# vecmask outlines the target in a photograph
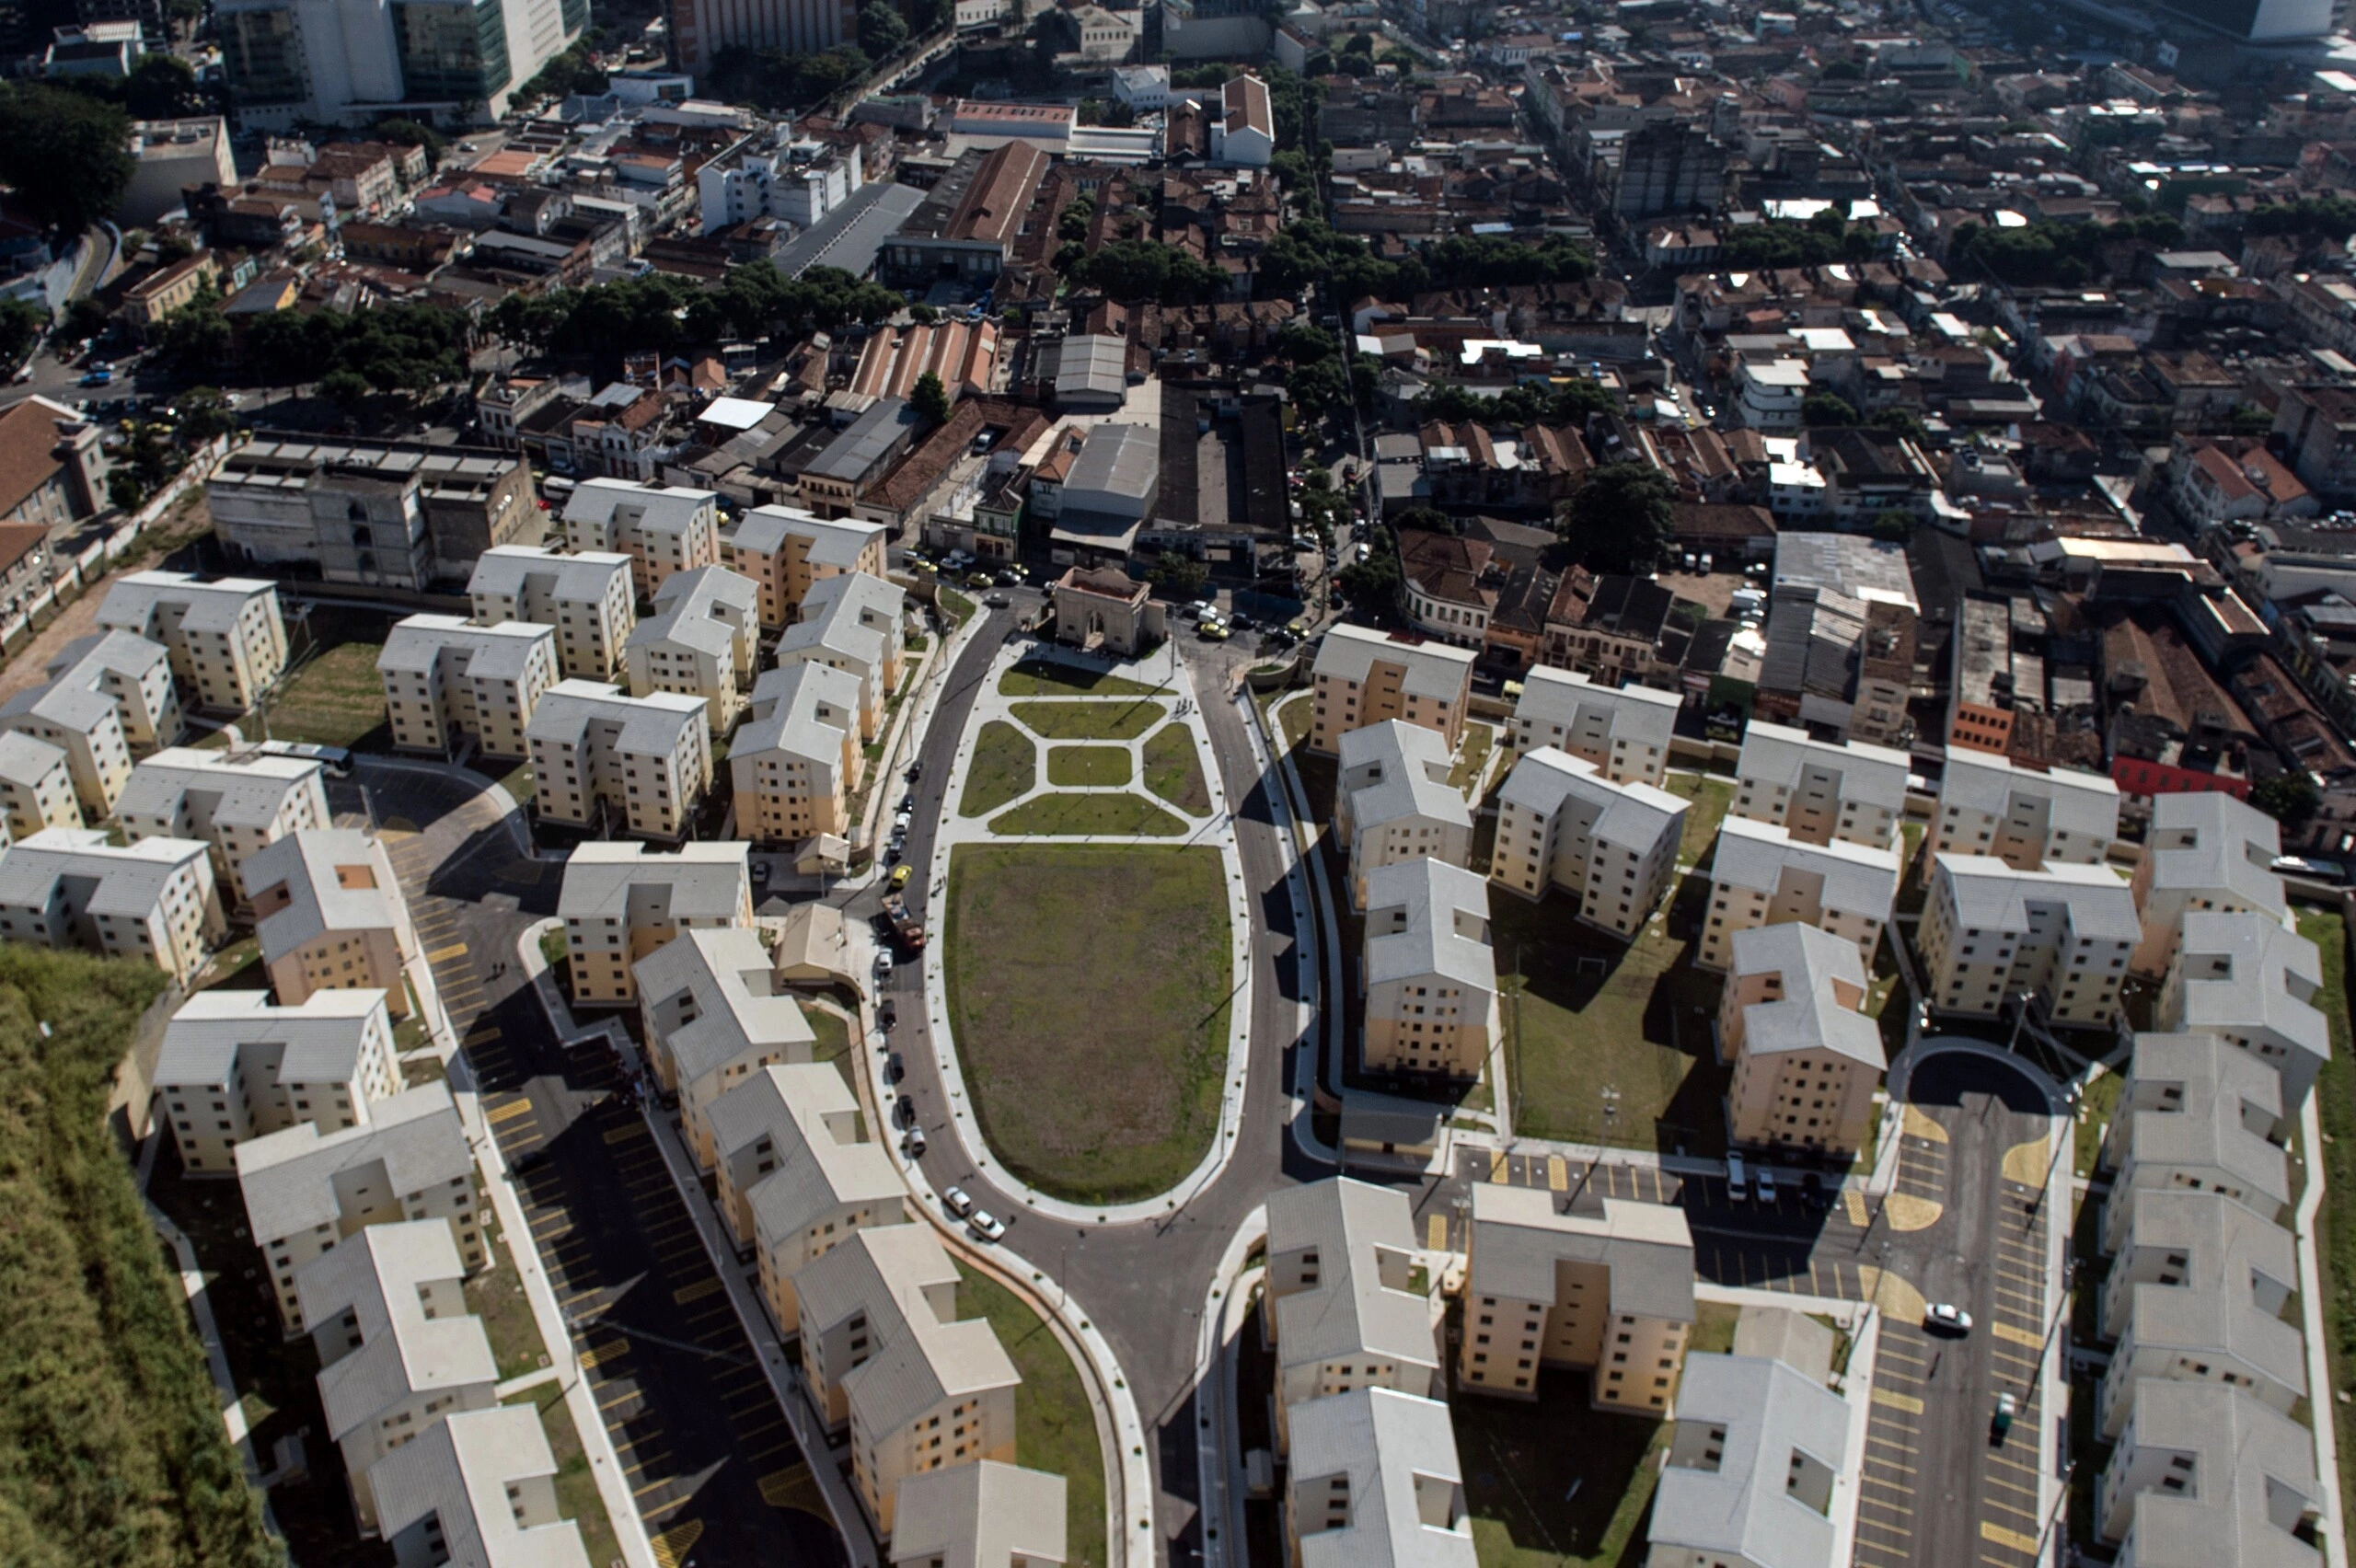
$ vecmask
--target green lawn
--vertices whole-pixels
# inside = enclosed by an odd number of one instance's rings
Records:
[[[560,1513],[576,1522],[588,1562],[595,1564],[618,1561],[621,1556],[611,1524],[560,1383],[549,1383],[517,1392],[502,1402],[507,1404],[530,1404],[538,1410],[558,1471],[554,1482]]]
[[[1013,724],[994,721],[984,725],[977,737],[959,809],[962,816],[983,816],[1020,798],[1036,785],[1038,748]]]
[[[1299,745],[1310,732],[1313,717],[1313,695],[1303,693],[1283,702],[1276,711],[1284,743],[1288,748]]]
[[[1482,778],[1496,740],[1495,732],[1487,724],[1469,723],[1465,727],[1461,743],[1450,773],[1449,783],[1461,792],[1472,797]]]
[[[960,624],[976,611],[974,602],[967,596],[953,589],[942,587],[938,592],[938,606],[943,617],[953,626]]]
[[[839,1015],[804,1003],[801,1009],[815,1037],[812,1060],[816,1063],[833,1063],[847,1085],[856,1093],[857,1084],[853,1076],[858,1067],[850,1051],[849,1024]]]
[[[1641,1562],[1641,1539],[1669,1432],[1667,1424],[1629,1415],[1595,1413],[1588,1406],[1588,1374],[1542,1368],[1535,1401],[1508,1400],[1461,1390],[1448,1403],[1466,1485],[1466,1498],[1480,1568],[1615,1568],[1633,1551]]]
[[[1184,821],[1134,793],[1042,794],[991,820],[990,832],[1004,836],[1180,836],[1187,830]]]
[[[999,689],[1003,695],[1015,698],[1150,696],[1165,693],[1168,688],[1046,660],[1023,660],[1002,674]]]
[[[2340,915],[2302,906],[2298,911],[2298,928],[2319,950],[2323,984],[2313,1002],[2328,1020],[2332,1053],[2316,1083],[2317,1108],[2325,1146],[2321,1153],[2326,1192],[2317,1214],[2316,1241],[2319,1263],[2330,1286],[2323,1303],[2327,1355],[2333,1389],[2345,1393],[2356,1383],[2356,1066],[2350,1063],[2347,933]],[[2343,1494],[2356,1495],[2356,1442],[2343,1424],[2337,1447]]]
[[[2091,1175],[2098,1161],[2101,1144],[2123,1089],[2124,1078],[2119,1072],[2107,1072],[2085,1088],[2078,1108],[2074,1135],[2073,1170],[2080,1177]]]
[[[496,1264],[466,1280],[464,1293],[468,1309],[482,1320],[502,1379],[516,1377],[549,1365],[547,1350],[512,1258],[495,1239],[487,1237]]]
[[[379,750],[389,746],[389,728],[381,678],[375,665],[383,647],[380,640],[350,640],[327,648],[285,680],[275,697],[265,703],[260,721],[250,718],[239,724],[249,739],[259,738],[265,729],[270,739]],[[225,745],[225,732],[216,730],[199,744],[209,746]]]
[[[965,846],[953,849],[945,906],[946,986],[958,1051],[983,1133],[1000,1159],[1027,1183],[1078,1202],[1123,1202],[1166,1192],[1198,1163],[1216,1132],[1233,985],[1222,861],[1207,847]]]
[[[1666,790],[1692,802],[1685,823],[1679,853],[1680,863],[1698,864],[1711,847],[1733,799],[1734,788],[1732,781],[1715,777],[1674,771],[1667,776]]]
[[[1164,704],[1143,700],[1129,702],[1034,701],[1011,705],[1013,717],[1022,724],[1048,740],[1132,740],[1145,733],[1167,717]]]
[[[1127,785],[1133,771],[1131,753],[1125,747],[1083,745],[1058,745],[1048,750],[1047,778],[1049,784],[1060,787],[1108,787]]]
[[[1576,923],[1571,900],[1556,892],[1536,905],[1513,894],[1495,891],[1491,900],[1492,938],[1499,967],[1508,1066],[1515,1087],[1517,1130],[1535,1136],[1709,1155],[1724,1148],[1722,1098],[1727,1074],[1711,1057],[1708,1012],[1715,1009],[1721,984],[1687,963],[1688,943],[1653,925],[1628,948]]]
[[[1067,1562],[1069,1568],[1107,1568],[1104,1456],[1080,1377],[1067,1351],[1043,1319],[1004,1286],[960,1262],[959,1314],[987,1319],[1023,1380],[1016,1395],[1016,1463],[1063,1476],[1067,1484]]]
[[[1142,745],[1146,789],[1194,817],[1209,814],[1210,798],[1196,747],[1189,731],[1183,724],[1172,723],[1154,732]]]

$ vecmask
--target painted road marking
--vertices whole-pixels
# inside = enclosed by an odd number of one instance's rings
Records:
[[[430,963],[440,963],[466,955],[469,950],[466,942],[460,941],[430,952],[425,956]]]
[[[805,1462],[761,1477],[757,1484],[764,1502],[773,1507],[786,1507],[792,1505],[801,1488],[809,1483],[811,1477],[810,1468]]]
[[[643,1123],[629,1123],[604,1134],[604,1140],[611,1146],[648,1136]]]
[[[1488,1179],[1491,1183],[1507,1183],[1510,1178],[1508,1157],[1503,1151],[1492,1149],[1491,1154],[1492,1166]]]
[[[496,1125],[530,1113],[533,1108],[528,1098],[508,1102],[485,1113],[485,1122]]]
[[[679,1568],[704,1532],[706,1525],[699,1519],[684,1521],[652,1538],[650,1543],[657,1568]]]
[[[579,1357],[579,1364],[583,1369],[593,1368],[607,1361],[613,1360],[628,1353],[629,1347],[625,1340],[616,1339],[584,1351]]]
[[[1995,1338],[2033,1348],[2042,1349],[2045,1341],[2041,1334],[1999,1320],[1992,1321],[1992,1332]]]
[[[1925,1405],[1922,1399],[1877,1386],[1872,1391],[1873,1402],[1912,1414],[1919,1415],[1924,1412]]]
[[[1550,1189],[1555,1192],[1567,1191],[1567,1161],[1561,1156],[1550,1156],[1547,1162],[1548,1182]]]
[[[676,1303],[683,1306],[717,1293],[723,1288],[722,1282],[715,1276],[675,1291],[674,1295]]]
[[[1982,1520],[1980,1528],[1981,1537],[1993,1543],[2023,1553],[2035,1554],[2038,1549],[2038,1539],[2035,1537]]]
[[[485,1026],[469,1032],[465,1042],[469,1047],[480,1047],[502,1038],[503,1032],[498,1026]]]
[[[1444,1251],[1448,1250],[1448,1223],[1445,1216],[1435,1214],[1427,1216],[1427,1238],[1426,1250],[1434,1251]]]

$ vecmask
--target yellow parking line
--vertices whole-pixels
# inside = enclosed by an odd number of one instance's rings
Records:
[[[1448,1224],[1445,1216],[1438,1213],[1427,1216],[1426,1236],[1426,1249],[1433,1251],[1443,1251],[1448,1250]]]
[[[485,1113],[485,1122],[494,1125],[531,1113],[533,1106],[527,1098],[508,1102]]]
[[[1488,1181],[1493,1183],[1504,1183],[1509,1181],[1508,1157],[1501,1150],[1492,1149],[1491,1154],[1492,1162]]]
[[[1991,1332],[1995,1338],[2033,1348],[2042,1349],[2045,1340],[2043,1335],[2000,1320],[1992,1321]]]
[[[633,1490],[633,1497],[642,1497],[649,1492],[672,1484],[673,1478],[659,1478]]]
[[[617,1338],[585,1351],[579,1357],[579,1365],[585,1369],[594,1367],[628,1353],[629,1347],[627,1341]]]
[[[425,955],[429,963],[439,963],[463,956],[469,951],[464,940],[434,951]]]
[[[610,1145],[621,1143],[647,1136],[647,1130],[643,1123],[628,1123],[605,1134],[605,1141]]]
[[[675,1291],[674,1297],[676,1304],[683,1306],[714,1294],[724,1288],[722,1281],[715,1276]]]
[[[1547,1164],[1549,1188],[1556,1193],[1567,1190],[1567,1162],[1561,1156],[1549,1156]]]
[[[1916,1453],[1916,1448],[1911,1445],[1893,1441],[1886,1437],[1869,1433],[1867,1440],[1869,1444],[1877,1444],[1910,1455]]]
[[[650,1543],[657,1568],[679,1568],[704,1532],[705,1527],[701,1520],[684,1521],[652,1538]]]
[[[1924,1401],[1920,1398],[1897,1392],[1877,1385],[1872,1391],[1873,1402],[1915,1415],[1923,1414],[1925,1408]]]
[[[498,1026],[487,1026],[472,1032],[468,1035],[465,1043],[471,1047],[479,1047],[500,1039],[502,1035],[502,1031]]]
[[[1982,1520],[1980,1528],[1982,1539],[2020,1552],[2034,1554],[2039,1550],[2038,1538]]]

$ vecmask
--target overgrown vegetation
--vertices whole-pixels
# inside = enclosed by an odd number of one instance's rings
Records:
[[[2322,1303],[2327,1353],[2333,1393],[2346,1392],[2356,1380],[2356,1065],[2350,1062],[2351,1044],[2348,986],[2348,945],[2344,919],[2338,913],[2301,909],[2297,928],[2318,948],[2323,984],[2314,1002],[2328,1021],[2332,1052],[2315,1086],[2324,1147],[2305,1151],[2310,1161],[2319,1163],[2326,1193],[2317,1212],[2316,1241],[2320,1269],[2327,1284]],[[2356,1493],[2356,1444],[2346,1440],[2345,1428],[2337,1451],[2343,1493]]]
[[[874,323],[895,315],[905,304],[895,291],[832,268],[816,268],[791,279],[766,259],[731,269],[722,286],[711,290],[688,278],[661,273],[580,289],[557,289],[537,295],[511,293],[490,313],[490,327],[502,340],[543,352],[618,356],[632,350],[664,351],[712,344],[730,337],[749,339],[775,332],[797,335],[814,329],[833,330],[849,322]]]
[[[1439,286],[1498,286],[1581,280],[1595,274],[1594,257],[1584,248],[1565,236],[1550,236],[1534,246],[1492,236],[1450,236],[1416,258],[1378,259],[1364,239],[1339,233],[1320,220],[1310,219],[1287,225],[1261,256],[1255,275],[1261,298],[1299,297],[1304,285],[1313,281],[1325,285],[1331,296],[1352,302],[1369,295],[1390,301]]]
[[[1877,250],[1879,236],[1870,224],[1851,225],[1836,209],[1828,209],[1804,223],[1773,221],[1731,229],[1721,241],[1718,264],[1727,269],[1780,269],[1869,260]]]
[[[2146,248],[2165,248],[2181,242],[2184,232],[2179,221],[2164,213],[2145,213],[2108,225],[2046,221],[2015,228],[1992,228],[1969,223],[1958,225],[1950,248],[1950,270],[1966,278],[1979,269],[2004,282],[2018,286],[2046,284],[2073,286],[2096,280],[2111,271],[2114,251],[2125,256]]]

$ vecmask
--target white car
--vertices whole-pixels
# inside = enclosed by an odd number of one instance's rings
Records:
[[[1005,1225],[987,1211],[976,1209],[968,1219],[969,1229],[976,1239],[984,1242],[995,1242],[1002,1239],[1006,1232]]]
[[[887,951],[878,951],[873,970],[879,977],[888,976],[892,973],[894,966],[893,955]]]
[[[976,1207],[971,1196],[954,1185],[942,1189],[941,1199],[945,1208],[953,1216],[961,1218],[971,1215]]]
[[[1924,1328],[1959,1334],[1969,1333],[1974,1321],[1969,1312],[1950,1303],[1938,1303],[1926,1307],[1923,1316]]]

